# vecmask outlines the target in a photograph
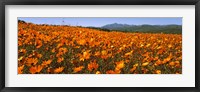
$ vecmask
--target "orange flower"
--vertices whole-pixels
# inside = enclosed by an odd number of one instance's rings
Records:
[[[106,50],[102,50],[104,51],[101,51],[102,56],[103,55],[107,55],[107,51]]]
[[[36,66],[31,66],[33,67],[29,68],[29,72],[32,74],[38,73],[44,68],[40,65]]]
[[[104,51],[101,51],[101,58],[106,59],[108,58],[108,52],[106,50],[102,50]]]
[[[96,62],[97,61],[92,61],[94,62],[90,62],[88,65],[88,70],[91,71],[94,69],[96,70],[99,66]]]
[[[125,56],[128,56],[132,54],[133,52],[134,51],[129,51],[131,52],[125,53]]]
[[[91,54],[89,52],[91,51],[89,50],[86,51],[85,52],[84,50],[83,55],[79,55],[80,57],[80,61],[84,61],[86,58],[86,60],[89,59]]]
[[[80,45],[85,45],[86,44],[86,40],[84,39],[80,39],[82,40],[78,40],[77,43]]]
[[[172,59],[170,57],[166,57],[168,58],[164,59],[162,63],[164,64],[170,61]]]
[[[90,52],[89,54],[90,50],[83,52],[83,56],[85,59],[89,59],[90,57]]]
[[[52,53],[56,53],[54,52],[56,51],[54,47],[51,51]]]
[[[51,64],[52,60],[47,60],[49,61],[43,61],[42,66],[46,66],[50,64]]]
[[[160,58],[157,56],[152,60],[158,60]]]
[[[162,63],[166,63],[169,62],[172,58],[172,54],[170,52],[170,55],[162,61],[164,62]]]
[[[54,72],[57,73],[61,73],[64,69],[64,67],[59,67],[55,69]]]
[[[57,62],[59,63],[63,61],[65,59],[62,57],[60,58],[58,58]]]
[[[157,74],[161,74],[161,70],[156,70],[155,73]]]
[[[85,67],[81,66],[78,66],[80,67],[77,67],[73,69],[75,73],[80,71]]]
[[[180,62],[179,61],[175,61],[176,64],[180,64]]]
[[[137,67],[135,66],[134,65],[132,69],[131,67],[130,73],[131,72],[135,71]]]
[[[115,62],[116,66],[116,68],[114,69],[118,70],[124,67],[124,61],[118,61],[120,62]]]
[[[67,52],[68,51],[67,48],[59,48],[59,52],[63,53],[63,54]]]
[[[37,57],[40,58],[42,57],[42,54],[37,54]]]
[[[116,74],[113,70],[109,70],[105,72],[107,73],[105,74]]]
[[[176,64],[174,62],[170,62],[169,64],[170,66],[174,66]]]
[[[65,44],[59,43],[56,48],[59,48]]]
[[[22,49],[18,51],[21,53],[25,53],[24,54],[26,53],[26,49]]]
[[[18,46],[22,46],[24,44],[20,41],[18,41]]]
[[[36,65],[38,61],[38,59],[36,58],[27,58],[26,64],[27,66]]]
[[[116,73],[114,74],[120,74],[121,72],[121,70],[117,68],[116,68],[114,72]]]
[[[19,67],[18,68],[18,74],[22,74],[23,73],[22,69],[23,71],[24,65],[23,65]]]
[[[163,63],[161,62],[163,61],[157,60],[159,61],[156,61],[154,65],[157,66]]]
[[[99,50],[98,52],[95,52],[95,56],[99,56],[100,54]]]
[[[35,42],[36,48],[40,48],[42,45],[42,41],[40,40],[36,40],[36,44]]]

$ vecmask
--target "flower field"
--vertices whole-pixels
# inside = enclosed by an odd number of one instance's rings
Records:
[[[159,33],[155,34],[149,33],[128,33],[112,31],[113,32],[107,32],[99,30],[87,28],[72,26],[38,25],[30,23],[23,23],[19,22],[18,25],[18,74],[182,74],[182,34],[163,34]]]

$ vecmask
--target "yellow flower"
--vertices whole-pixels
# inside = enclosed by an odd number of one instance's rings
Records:
[[[99,71],[97,71],[96,74],[101,74],[101,72]]]
[[[150,63],[148,62],[144,62],[146,63],[142,63],[142,66],[146,66]]]

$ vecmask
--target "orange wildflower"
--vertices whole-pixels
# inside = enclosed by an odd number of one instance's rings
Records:
[[[38,61],[38,59],[36,58],[27,58],[26,64],[27,66],[36,65]]]
[[[36,40],[36,44],[35,42],[36,48],[40,48],[42,45],[42,41],[40,40]]]
[[[40,58],[42,57],[42,54],[37,54],[37,57]]]
[[[84,50],[83,55],[80,55],[80,61],[84,61],[86,58],[86,60],[89,59],[91,54],[89,52],[91,51],[89,50],[85,51]]]
[[[94,69],[96,70],[99,66],[96,62],[97,61],[92,61],[94,62],[90,62],[88,65],[88,70],[91,71]]]
[[[105,72],[107,73],[105,74],[116,74],[113,70],[109,70]]]
[[[125,53],[125,56],[128,56],[132,54],[133,52],[134,51],[129,51],[131,52]]]
[[[44,68],[40,65],[36,66],[31,66],[33,67],[29,68],[29,72],[32,74],[38,73]]]
[[[52,60],[47,60],[49,61],[43,61],[42,66],[46,66],[50,64],[51,64]]]
[[[115,62],[116,66],[115,70],[116,69],[118,70],[124,67],[124,61],[118,61],[120,62]]]
[[[176,64],[174,62],[170,62],[169,64],[170,66],[174,66]]]
[[[79,72],[85,67],[82,66],[78,66],[80,67],[76,67],[73,69],[75,73],[78,72]]]
[[[77,43],[80,45],[85,45],[86,44],[86,40],[84,39],[80,39],[82,40],[78,40]]]
[[[22,74],[23,72],[24,65],[23,65],[19,67],[18,68],[18,74]]]
[[[22,49],[18,51],[21,53],[25,53],[24,54],[26,53],[26,49]]]
[[[156,70],[155,73],[157,74],[161,74],[161,70]]]
[[[65,59],[62,57],[60,58],[58,58],[57,62],[59,63],[63,61]]]
[[[54,72],[57,73],[61,73],[64,69],[64,67],[59,67],[55,69]]]
[[[56,51],[54,47],[51,51],[52,53],[56,53],[54,52]]]

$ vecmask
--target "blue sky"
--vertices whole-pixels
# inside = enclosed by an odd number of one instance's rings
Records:
[[[19,20],[23,20],[27,22],[29,22],[37,24],[45,24],[62,25],[80,26],[89,26],[100,27],[107,24],[118,23],[123,24],[140,25],[146,24],[153,25],[166,25],[173,24],[182,25],[182,18],[180,17],[65,17],[61,18],[63,17],[56,18],[58,17],[20,17]]]

